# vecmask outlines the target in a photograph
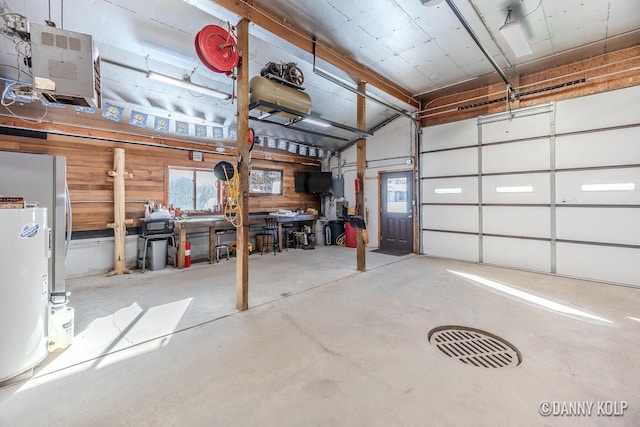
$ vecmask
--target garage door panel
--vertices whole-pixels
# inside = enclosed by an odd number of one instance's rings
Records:
[[[558,102],[556,106],[556,133],[562,133],[624,125],[637,123],[640,116],[640,85],[629,88],[607,92]]]
[[[477,145],[478,137],[478,131],[475,118],[462,121],[424,128],[423,127],[422,140],[423,151],[437,150],[464,146]]]
[[[438,206],[432,205],[423,207],[423,228],[429,229],[440,230],[460,231],[478,233],[479,229],[478,224],[478,206]]]
[[[485,144],[489,143],[516,140],[551,135],[550,115],[546,113],[544,114],[537,114],[521,117],[511,120],[502,120],[490,123],[482,123],[482,143]]]
[[[549,174],[541,173],[537,174],[520,174],[488,176],[483,177],[483,203],[525,204],[550,204],[550,181]]]
[[[548,208],[540,207],[518,207],[496,206],[485,206],[483,209],[483,233],[516,236],[544,238],[550,238],[550,214]]]
[[[478,203],[478,177],[465,177],[463,178],[452,178],[430,179],[422,180],[422,201],[425,203]]]
[[[474,147],[464,149],[423,154],[423,169],[425,178],[426,177],[478,174],[478,149]]]
[[[515,143],[501,144],[483,147],[482,156],[482,165],[483,173],[489,173],[542,170],[549,170],[550,166],[550,143],[549,139],[541,139],[543,140],[524,141]]]
[[[449,233],[439,232],[423,231],[424,254],[432,256],[462,260],[474,262],[478,262],[479,256],[478,236],[472,235]]]
[[[572,171],[558,172],[556,176],[556,188],[558,204],[596,204],[627,205],[640,204],[640,168],[623,168],[619,169],[614,169],[579,171]],[[632,184],[634,188],[630,190],[590,191],[584,191],[582,185],[602,185],[604,184],[608,185],[615,184]]]
[[[420,155],[422,176],[431,178],[421,180],[421,249],[428,255],[557,274],[592,280],[640,286],[640,102],[640,86],[561,101],[477,118],[475,128],[466,120],[458,129],[456,123],[423,129],[423,150],[444,150]]]
[[[640,209],[634,208],[584,208],[564,207],[558,209],[556,214],[557,234],[558,239],[608,243],[634,245],[640,245]]]
[[[598,132],[578,134],[558,137],[556,141],[556,167],[560,169],[586,167],[640,164],[640,127]]]
[[[484,236],[483,241],[483,261],[484,263],[545,272],[551,272],[551,249],[550,242],[534,240]]]
[[[606,246],[588,245],[557,242],[557,274],[582,278],[640,286],[640,249],[636,249]]]

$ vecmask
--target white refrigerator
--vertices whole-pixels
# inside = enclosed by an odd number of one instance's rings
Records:
[[[45,322],[47,318],[49,286],[48,263],[51,253],[50,231],[47,225],[47,208],[26,208],[24,209],[0,209],[0,295],[2,295],[2,305],[0,312],[0,377],[1,382],[28,371],[45,358],[47,354],[47,335]]]

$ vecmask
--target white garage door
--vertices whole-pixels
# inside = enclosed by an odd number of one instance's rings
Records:
[[[627,89],[518,110],[509,115],[497,115],[432,127],[423,128],[421,159],[421,201],[422,253],[429,255],[640,286],[640,149],[640,87]]]

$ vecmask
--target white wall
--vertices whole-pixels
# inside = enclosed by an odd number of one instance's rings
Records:
[[[71,240],[66,263],[66,277],[69,278],[108,273],[114,268],[114,237],[108,237],[98,238]],[[209,233],[208,228],[188,231],[187,239],[191,244],[191,262],[206,261],[209,257]],[[126,239],[125,247],[126,253],[126,264],[128,268],[135,269],[137,253],[138,235],[128,235]],[[219,242],[229,244],[235,240],[235,233],[227,233],[219,237]],[[255,251],[255,234],[261,230],[257,227],[250,231],[250,240]],[[178,236],[176,232],[176,245],[178,242]]]
[[[370,240],[368,246],[373,247],[379,247],[379,191],[378,172],[413,169],[415,165],[411,160],[414,151],[415,135],[415,127],[411,119],[402,116],[376,132],[374,136],[366,139],[366,152],[367,164],[365,182],[365,204],[367,225]],[[345,197],[351,207],[355,205],[355,195],[354,180],[356,176],[356,146],[355,144],[340,154],[340,158],[335,156],[328,160],[328,166],[336,178],[341,171],[345,181]],[[325,200],[325,208],[326,216],[330,219],[335,219],[335,199]],[[339,163],[345,165],[340,168]]]

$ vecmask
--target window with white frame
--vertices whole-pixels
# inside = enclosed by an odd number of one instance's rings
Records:
[[[169,168],[169,192],[168,196],[169,204],[184,211],[219,211],[218,200],[217,179],[212,170],[185,169],[183,168]]]

